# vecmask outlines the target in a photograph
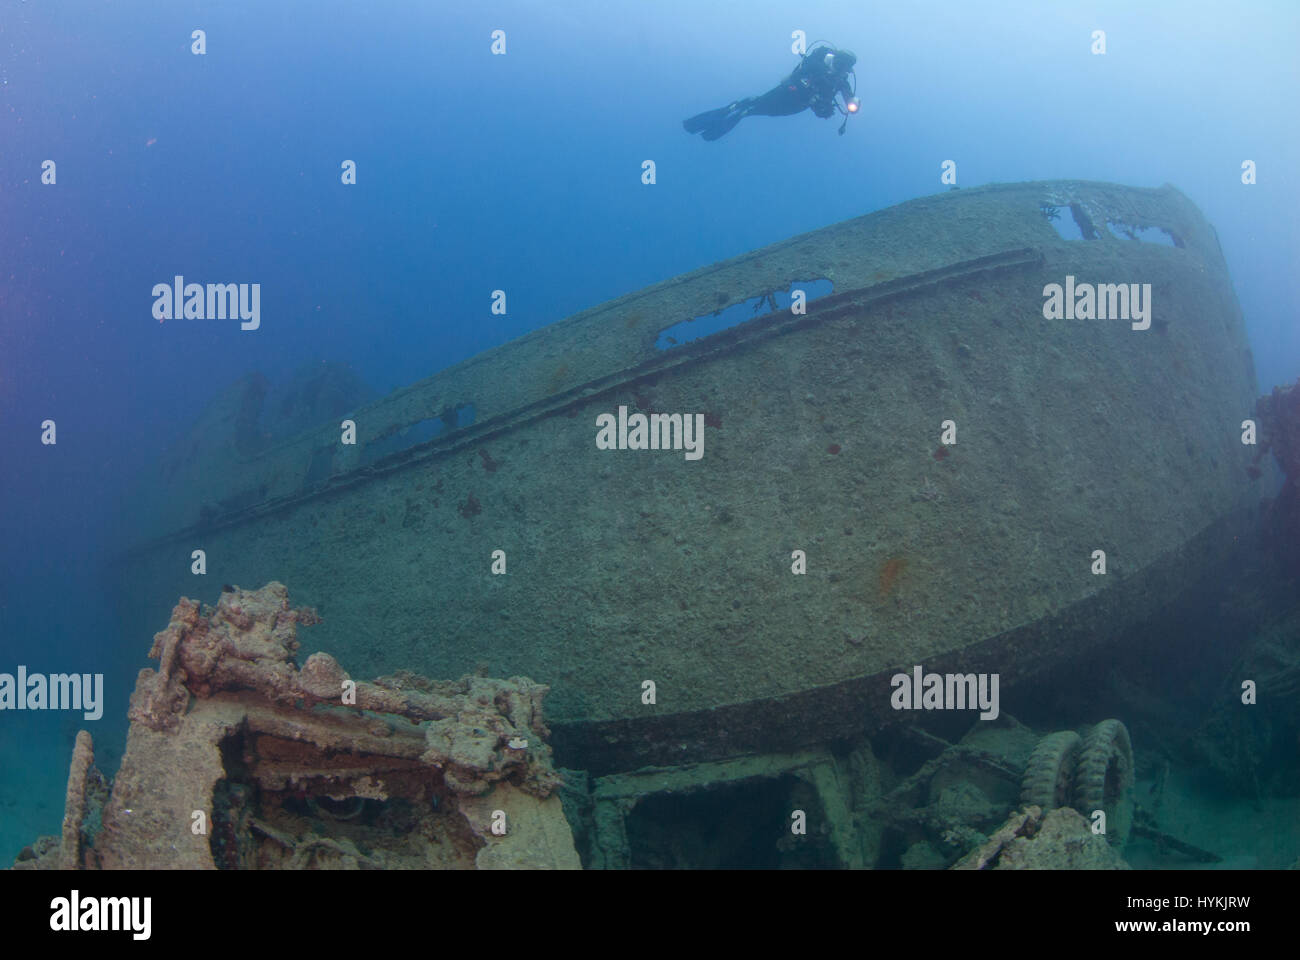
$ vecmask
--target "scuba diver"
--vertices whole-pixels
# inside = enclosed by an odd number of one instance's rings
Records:
[[[706,141],[717,140],[726,134],[743,118],[750,115],[775,116],[793,115],[810,108],[817,117],[829,118],[838,110],[845,118],[838,131],[842,135],[845,131],[848,116],[859,111],[860,102],[856,96],[856,76],[853,70],[856,58],[852,52],[836,49],[823,42],[803,56],[793,72],[776,87],[757,97],[748,97],[721,108],[701,113],[682,122],[688,134],[700,133]],[[837,94],[843,98],[843,106],[835,100]]]

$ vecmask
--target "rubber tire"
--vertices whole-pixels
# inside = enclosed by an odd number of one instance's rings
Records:
[[[1042,737],[1036,745],[1027,763],[1021,786],[1021,808],[1031,805],[1038,805],[1045,812],[1069,804],[1074,775],[1082,741],[1075,731],[1058,731]]]
[[[1124,846],[1131,830],[1134,813],[1134,764],[1130,736],[1123,722],[1109,718],[1093,727],[1084,740],[1076,769],[1074,795],[1074,807],[1090,822],[1093,811],[1100,809],[1106,813],[1106,839],[1116,851]]]

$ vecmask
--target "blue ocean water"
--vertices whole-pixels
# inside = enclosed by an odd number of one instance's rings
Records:
[[[1245,315],[1261,393],[1300,374],[1300,203],[1300,127],[1296,114],[1300,9],[1293,4],[1104,3],[594,2],[456,4],[379,2],[47,4],[2,0],[0,23],[0,666],[65,663],[108,677],[107,724],[124,731],[125,699],[148,639],[119,635],[104,567],[123,534],[114,521],[125,490],[229,383],[253,370],[281,380],[306,363],[343,362],[381,394],[612,297],[803,232],[944,189],[942,163],[955,161],[959,186],[1053,178],[1178,186],[1215,226]],[[750,117],[716,144],[685,135],[682,118],[768,88],[793,68],[792,31],[855,50],[861,111],[837,137],[839,119]],[[67,758],[77,724],[64,717],[0,715],[0,856],[58,827]],[[154,319],[152,288],[180,274],[197,282],[260,282],[261,329],[245,333],[235,322]],[[40,444],[44,420],[57,421],[58,446]],[[492,291],[509,290],[509,312],[492,313]],[[507,55],[492,55],[492,32],[505,30]],[[356,186],[340,183],[343,162],[356,162]],[[1106,31],[1106,55],[1089,52],[1096,29]],[[1242,184],[1242,162],[1257,164],[1258,182]],[[204,30],[206,53],[194,55],[192,30]],[[643,161],[657,165],[654,186],[642,183]],[[41,183],[47,160],[56,162],[57,183]]]

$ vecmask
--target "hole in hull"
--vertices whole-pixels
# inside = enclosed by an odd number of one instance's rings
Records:
[[[690,343],[772,313],[790,310],[796,291],[802,291],[807,304],[833,293],[833,285],[830,280],[822,278],[809,281],[796,281],[785,291],[777,291],[753,297],[739,303],[681,322],[661,331],[655,345],[658,350],[667,350]]]

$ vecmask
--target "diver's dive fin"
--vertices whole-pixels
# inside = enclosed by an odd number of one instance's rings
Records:
[[[740,103],[734,103],[727,106],[699,114],[683,121],[683,127],[689,133],[701,133],[704,140],[711,141],[719,139],[733,128],[746,114]]]
[[[722,118],[716,123],[702,132],[702,138],[707,141],[713,141],[722,137],[737,125],[742,118],[746,115],[744,111],[737,110],[730,113]]]
[[[696,115],[683,121],[683,127],[687,132],[692,134],[700,132],[722,120],[732,108],[727,106]]]

